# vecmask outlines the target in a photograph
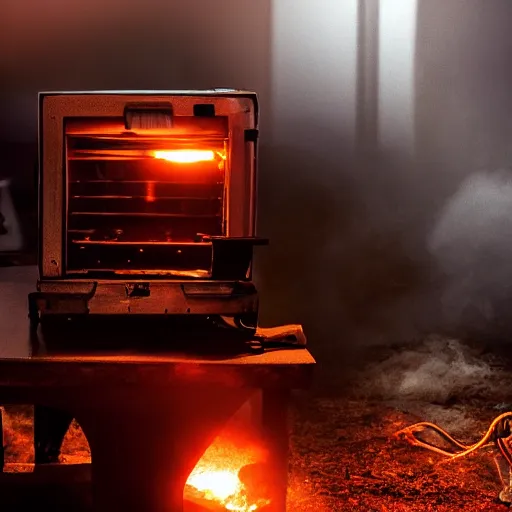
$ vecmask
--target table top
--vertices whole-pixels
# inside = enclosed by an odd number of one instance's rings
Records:
[[[237,351],[218,351],[213,343],[204,351],[190,350],[181,344],[179,349],[169,348],[170,344],[152,342],[152,326],[148,325],[146,332],[135,340],[112,341],[115,336],[111,330],[104,329],[91,335],[91,342],[77,345],[74,339],[68,339],[52,348],[43,342],[43,349],[34,350],[34,340],[30,336],[27,301],[28,294],[35,291],[37,279],[37,269],[33,267],[0,267],[0,384],[16,379],[17,372],[24,372],[25,367],[30,366],[33,378],[43,370],[42,366],[51,367],[54,373],[58,367],[69,378],[74,377],[67,368],[80,366],[89,370],[95,367],[104,372],[138,370],[154,370],[158,367],[172,367],[175,372],[183,372],[190,376],[190,368],[195,367],[198,373],[216,368],[223,369],[224,375],[228,369],[248,370],[252,368],[260,372],[265,368],[265,375],[270,370],[280,371],[293,370],[295,377],[298,370],[308,374],[316,362],[307,349],[290,349],[270,350],[260,354],[249,353],[245,350]]]

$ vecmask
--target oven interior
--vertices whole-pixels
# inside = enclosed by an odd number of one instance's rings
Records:
[[[65,264],[67,274],[90,273],[176,275],[182,277],[207,277],[212,271],[212,237],[225,237],[227,222],[227,196],[229,188],[229,130],[227,116],[177,116],[172,118],[172,126],[146,126],[142,129],[126,126],[126,118],[69,118],[65,120],[66,203]]]

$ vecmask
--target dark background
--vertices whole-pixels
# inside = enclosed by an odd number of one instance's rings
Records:
[[[459,336],[508,337],[509,282],[512,277],[511,242],[512,197],[508,193],[508,170],[496,177],[493,171],[510,165],[512,146],[511,2],[507,0],[418,0],[415,40],[414,149],[383,148],[371,141],[355,141],[366,150],[357,152],[344,131],[349,119],[340,112],[325,122],[321,116],[330,111],[325,98],[336,97],[337,82],[355,71],[339,65],[362,53],[339,38],[330,45],[328,37],[338,31],[315,26],[322,4],[311,1],[311,22],[307,21],[308,2],[298,2],[287,16],[279,16],[271,0],[190,0],[186,2],[97,0],[84,2],[3,0],[0,10],[0,176],[12,178],[13,195],[24,223],[27,251],[34,251],[37,91],[53,89],[155,89],[235,87],[255,89],[260,95],[262,114],[260,164],[259,233],[271,238],[271,247],[259,250],[257,280],[262,293],[263,323],[303,322],[314,352],[335,372],[362,345],[414,340],[430,332],[449,332]],[[304,37],[289,41],[294,50],[284,62],[276,58],[276,42],[290,26],[301,22],[306,28]],[[361,80],[372,80],[371,72],[363,77],[358,66],[356,89],[361,90]],[[454,193],[462,207],[446,210]],[[302,68],[305,78],[290,76],[289,70]],[[366,56],[370,66],[377,63],[370,47]],[[353,0],[343,0],[340,10],[358,4]],[[356,95],[355,111],[361,116],[361,96]],[[369,134],[377,118],[365,117]],[[300,86],[306,78],[313,86],[305,92]],[[329,61],[341,73],[329,75]],[[284,119],[275,118],[283,111],[294,112]],[[346,85],[340,85],[340,95],[346,94]]]

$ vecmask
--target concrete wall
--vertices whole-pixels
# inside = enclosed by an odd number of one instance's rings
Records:
[[[471,169],[501,167],[512,162],[512,146],[510,142],[512,133],[512,73],[510,63],[512,44],[509,27],[509,20],[512,13],[512,4],[506,0],[472,1],[456,0],[447,2],[433,0],[421,2],[419,14],[422,21],[418,34],[417,77],[417,137],[419,144],[420,157],[424,160],[435,161],[442,165],[457,165],[463,174]]]
[[[269,84],[270,0],[216,0],[189,0],[185,2],[168,0],[47,0],[40,2],[25,0],[4,0],[0,8],[0,107],[0,140],[32,141],[36,133],[36,94],[39,90],[108,89],[156,89],[226,87],[247,87],[259,90],[264,104],[268,99]]]
[[[273,2],[272,19],[272,92],[271,131],[274,144],[296,145],[314,151],[326,152],[326,141],[318,137],[326,130],[343,145],[349,147],[354,144],[355,117],[356,113],[357,0],[321,0],[314,2],[307,0],[282,0]]]
[[[422,187],[421,203],[430,216],[429,249],[442,271],[444,285],[439,290],[443,314],[442,321],[457,328],[469,327],[485,334],[510,339],[509,305],[511,300],[510,285],[512,278],[510,227],[512,216],[512,199],[510,183],[512,176],[512,75],[510,61],[512,46],[509,21],[512,15],[512,3],[506,0],[473,1],[455,0],[422,0],[419,5],[416,68],[416,142],[418,161],[416,182]]]
[[[414,155],[415,137],[415,70],[418,0],[380,0],[379,45],[379,144],[385,150],[396,150]]]
[[[273,7],[272,74],[272,146],[263,154],[269,167],[262,171],[261,186],[262,210],[260,226],[272,239],[272,248],[261,257],[262,285],[267,298],[263,305],[266,318],[305,322],[312,340],[322,340],[323,348],[337,352],[342,345],[344,352],[364,341],[408,335],[416,328],[407,319],[412,316],[402,303],[423,284],[413,261],[422,256],[414,229],[399,208],[411,208],[401,191],[411,184],[403,161],[412,159],[414,140],[414,55],[416,24],[416,0],[382,0],[375,27],[367,27],[368,31],[379,30],[378,46],[365,57],[375,73],[367,73],[378,81],[375,88],[360,83],[358,56],[359,2],[355,0],[325,0],[317,2],[278,0]],[[354,150],[362,145],[357,144],[360,90],[378,90],[376,112],[368,117],[368,122],[378,123],[378,158],[362,165],[360,157]],[[367,9],[374,9],[377,2],[367,2]],[[405,314],[398,316],[397,307]]]

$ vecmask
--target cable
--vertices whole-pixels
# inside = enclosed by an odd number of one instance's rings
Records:
[[[494,419],[484,436],[477,442],[472,445],[466,445],[458,441],[451,436],[444,430],[436,425],[428,422],[423,422],[412,425],[397,432],[395,436],[405,435],[413,445],[422,447],[445,456],[452,460],[466,456],[473,452],[494,442],[509,464],[512,466],[512,455],[503,439],[511,435],[509,422],[512,421],[512,412],[506,412]],[[453,446],[455,446],[460,450],[455,453],[452,453],[417,438],[415,434],[426,430],[433,430],[437,433]]]

